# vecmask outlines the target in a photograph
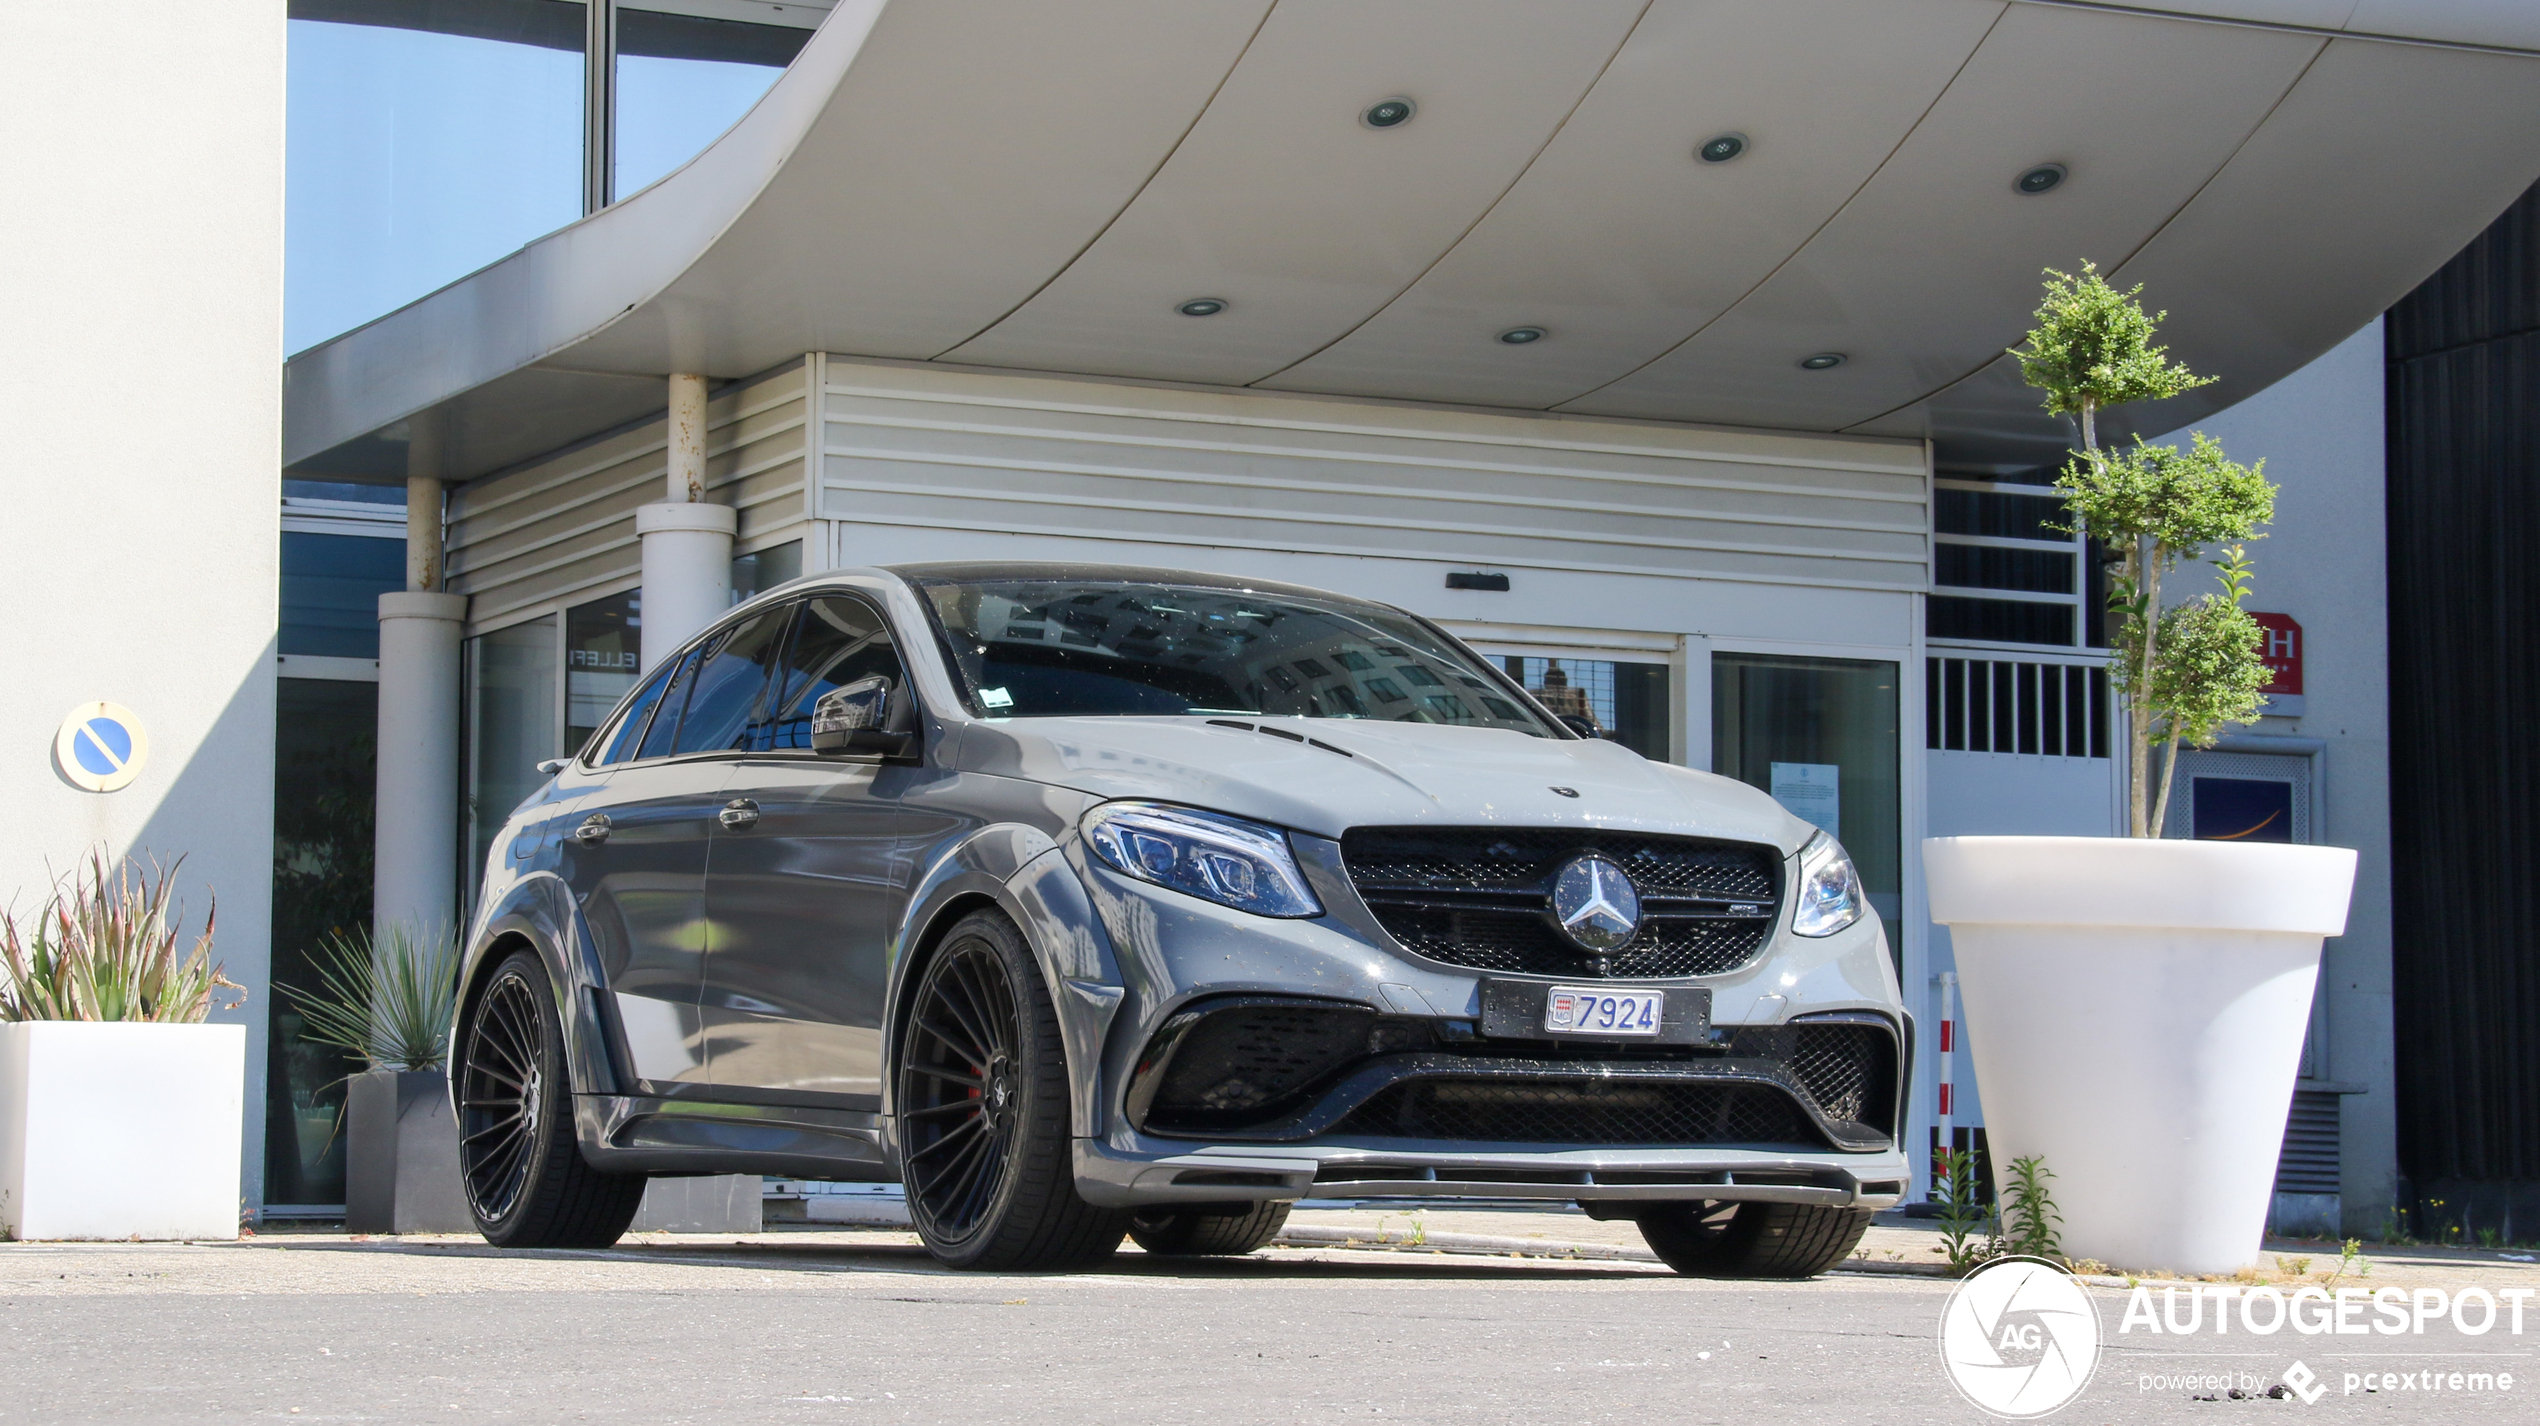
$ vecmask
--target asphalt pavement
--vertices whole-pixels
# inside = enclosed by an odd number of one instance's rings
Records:
[[[1900,1228],[1846,1270],[1806,1283],[1695,1282],[1636,1259],[1440,1252],[1415,1237],[1628,1245],[1629,1227],[1545,1214],[1419,1214],[1359,1212],[1300,1213],[1300,1226],[1377,1224],[1391,1248],[1278,1247],[1238,1260],[1163,1260],[1126,1250],[1104,1271],[1073,1275],[969,1275],[940,1270],[900,1231],[778,1232],[741,1238],[643,1234],[605,1252],[499,1252],[473,1240],[278,1233],[224,1244],[0,1244],[0,1422],[499,1421],[1071,1423],[1300,1421],[1733,1423],[1983,1421],[1942,1372],[1935,1333],[1953,1282],[1906,1269],[1929,1237]],[[2092,1288],[2106,1345],[2089,1389],[2051,1421],[2092,1423],[2286,1416],[2440,1422],[2531,1421],[2540,1375],[2529,1333],[2383,1338],[2117,1336],[2127,1289]],[[2515,1388],[2484,1393],[2339,1390],[2344,1373],[2384,1369],[2512,1372]],[[2216,1383],[2274,1384],[2298,1356],[2327,1384],[2317,1401],[2229,1397]],[[2470,1259],[2424,1269],[2448,1282],[2540,1282],[2540,1267]],[[2406,1263],[2381,1263],[2382,1284],[2414,1283]]]

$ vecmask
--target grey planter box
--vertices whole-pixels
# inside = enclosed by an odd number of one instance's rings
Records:
[[[476,1233],[478,1229],[465,1197],[459,1164],[458,1139],[444,1073],[376,1070],[353,1076],[347,1090],[346,1231],[357,1233]],[[719,1175],[707,1177],[654,1179],[648,1186],[631,1231],[760,1232],[762,1180],[756,1175]]]
[[[346,1230],[358,1233],[474,1233],[476,1229],[460,1177],[458,1139],[444,1073],[435,1071],[372,1070],[352,1077],[347,1088],[347,1137]]]

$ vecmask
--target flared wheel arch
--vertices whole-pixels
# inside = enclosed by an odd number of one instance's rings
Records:
[[[921,932],[909,938],[910,951],[892,969],[889,996],[889,1011],[884,1030],[885,1063],[882,1067],[885,1133],[893,1162],[899,1158],[897,1086],[906,1048],[904,1032],[926,970],[954,927],[974,912],[993,911],[1004,917],[1022,938],[1052,1000],[1064,1007],[1063,987],[1052,978],[1048,959],[1031,932],[1029,919],[1014,906],[993,895],[974,891],[956,895],[926,913]],[[1082,1082],[1082,1069],[1061,1036],[1071,1085]]]

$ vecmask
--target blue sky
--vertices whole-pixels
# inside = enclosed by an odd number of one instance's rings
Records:
[[[295,20],[290,23],[285,350],[299,351],[405,304],[580,217],[582,61],[570,52],[417,31]],[[685,162],[744,114],[780,71],[730,63],[628,57],[621,60],[618,193],[630,194]]]

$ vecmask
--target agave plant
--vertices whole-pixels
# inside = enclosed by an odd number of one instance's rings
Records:
[[[286,985],[280,989],[304,1017],[303,1039],[355,1053],[373,1069],[434,1070],[445,1068],[456,995],[457,944],[446,928],[418,929],[401,923],[388,926],[378,937],[365,929],[329,934],[311,958],[319,982],[312,990]]]
[[[224,1009],[243,1003],[243,988],[226,979],[212,959],[216,905],[189,950],[180,953],[182,908],[172,901],[172,883],[183,858],[163,869],[154,860],[146,869],[129,858],[111,862],[102,848],[92,849],[86,866],[56,884],[29,925],[0,912],[0,1021],[56,1020],[197,1023],[208,1018],[216,988],[241,991]]]

